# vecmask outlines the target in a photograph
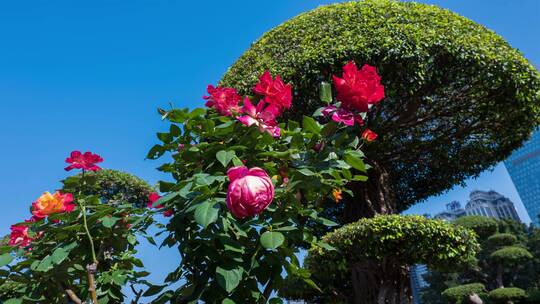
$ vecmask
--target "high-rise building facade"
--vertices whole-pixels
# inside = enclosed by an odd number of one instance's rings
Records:
[[[540,227],[540,221],[538,217],[540,214],[540,130],[537,130],[529,141],[524,144],[524,146],[514,152],[504,163],[524,205],[532,221],[535,225]]]
[[[470,215],[484,216],[499,219],[512,219],[521,222],[512,201],[497,192],[492,190],[488,191],[484,191],[474,190],[469,195],[469,200],[463,209],[459,201],[452,201],[446,205],[446,210],[435,215],[434,218],[443,220],[452,221],[460,217]],[[424,279],[424,275],[428,273],[429,269],[424,265],[418,264],[411,267],[411,282],[413,293],[413,300],[414,304],[429,304],[427,303],[422,303],[419,296],[423,288],[430,286]]]

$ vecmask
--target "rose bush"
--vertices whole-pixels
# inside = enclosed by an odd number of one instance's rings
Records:
[[[365,130],[366,111],[384,98],[384,89],[374,68],[366,65],[360,71],[352,61],[345,65],[342,77],[333,77],[338,99],[333,99],[331,87],[328,83],[322,83],[319,89],[322,102],[328,104],[309,116],[304,116],[301,122],[279,119],[293,104],[293,87],[283,82],[280,76],[264,72],[252,89],[253,95],[240,98],[234,88],[208,86],[207,108],[158,110],[163,118],[171,123],[169,131],[156,134],[161,143],[156,145],[149,151],[148,158],[158,159],[168,152],[172,160],[160,166],[159,170],[170,174],[174,181],[160,181],[160,191],[167,193],[153,204],[175,212],[163,232],[169,233],[161,245],[173,247],[177,245],[181,256],[180,266],[168,276],[164,285],[150,287],[159,297],[153,302],[195,303],[202,301],[209,303],[281,303],[279,298],[270,299],[284,282],[284,275],[300,279],[318,289],[307,270],[301,269],[297,255],[301,249],[315,245],[331,249],[329,245],[322,242],[317,235],[337,225],[331,220],[320,215],[329,205],[337,205],[344,196],[353,195],[346,187],[352,181],[366,181],[365,173],[369,168],[363,161],[362,145],[376,139],[376,133]],[[167,288],[173,282],[181,282],[181,289]]]
[[[125,296],[121,288],[130,285],[139,298],[142,294],[145,282],[143,278],[149,273],[142,271],[143,264],[135,255],[139,237],[146,236],[146,228],[153,223],[152,212],[145,208],[151,188],[144,183],[124,174],[101,169],[97,164],[104,160],[94,153],[74,151],[66,160],[70,165],[65,170],[81,169],[81,173],[63,180],[64,188],[53,193],[46,192],[32,203],[31,211],[32,217],[25,221],[11,226],[11,233],[5,242],[0,242],[0,301],[7,303],[88,303],[124,303]]]

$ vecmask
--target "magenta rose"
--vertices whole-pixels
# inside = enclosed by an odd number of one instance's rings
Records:
[[[230,184],[228,188],[226,202],[229,209],[235,217],[242,218],[259,214],[271,203],[274,197],[274,187],[269,176],[263,169],[256,167],[249,169],[244,166],[238,166],[228,170],[227,174],[230,180]]]

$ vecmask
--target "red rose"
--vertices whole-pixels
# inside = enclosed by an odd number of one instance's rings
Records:
[[[337,100],[341,101],[343,109],[354,109],[360,112],[367,112],[369,108],[368,105],[377,103],[384,98],[384,87],[380,82],[381,78],[377,73],[375,67],[368,65],[364,65],[361,70],[358,70],[354,62],[351,61],[344,66],[342,78],[340,78],[334,75],[333,79],[337,92]]]
[[[66,162],[71,164],[64,169],[67,171],[74,169],[81,169],[91,171],[98,171],[102,169],[95,164],[99,163],[104,161],[99,155],[89,152],[85,152],[83,155],[80,151],[74,151],[70,153],[70,157],[66,158]]]
[[[376,133],[369,129],[365,129],[362,134],[362,138],[368,142],[371,142],[375,140],[378,136]]]
[[[12,225],[10,229],[11,229],[10,239],[9,242],[9,246],[12,246],[25,247],[29,246],[33,239],[29,235],[29,227],[24,225]]]
[[[228,208],[235,217],[240,218],[256,215],[264,211],[272,201],[274,197],[274,187],[270,178],[267,173],[263,169],[256,167],[249,169],[243,166],[229,168],[227,172],[230,182],[227,193],[226,202]]]
[[[230,116],[235,113],[240,113],[241,110],[238,104],[241,99],[241,97],[234,88],[220,87],[215,87],[209,84],[207,88],[208,96],[203,96],[203,98],[208,101],[204,104],[208,107],[213,107],[221,115],[226,116]]]
[[[254,92],[263,96],[266,103],[268,103],[270,107],[275,108],[276,112],[281,113],[285,109],[291,108],[292,98],[292,86],[289,84],[285,84],[278,74],[273,80],[269,71],[265,71],[261,76],[258,82],[253,89]]]

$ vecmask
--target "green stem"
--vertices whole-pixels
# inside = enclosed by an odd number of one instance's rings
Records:
[[[94,263],[98,263],[97,257],[96,255],[94,242],[92,236],[88,227],[87,221],[86,206],[82,203],[79,200],[79,205],[81,209],[82,213],[83,221],[83,225],[85,229],[86,234],[90,243],[93,262]],[[82,173],[81,182],[81,186],[79,189],[79,198],[82,194],[82,191],[85,185],[85,170],[83,169]]]
[[[83,217],[83,224],[88,238],[90,243],[92,256],[93,262],[96,263],[98,262],[95,251],[95,247],[94,242],[88,227],[87,222],[86,212],[86,208],[85,206],[81,204],[81,208]]]

